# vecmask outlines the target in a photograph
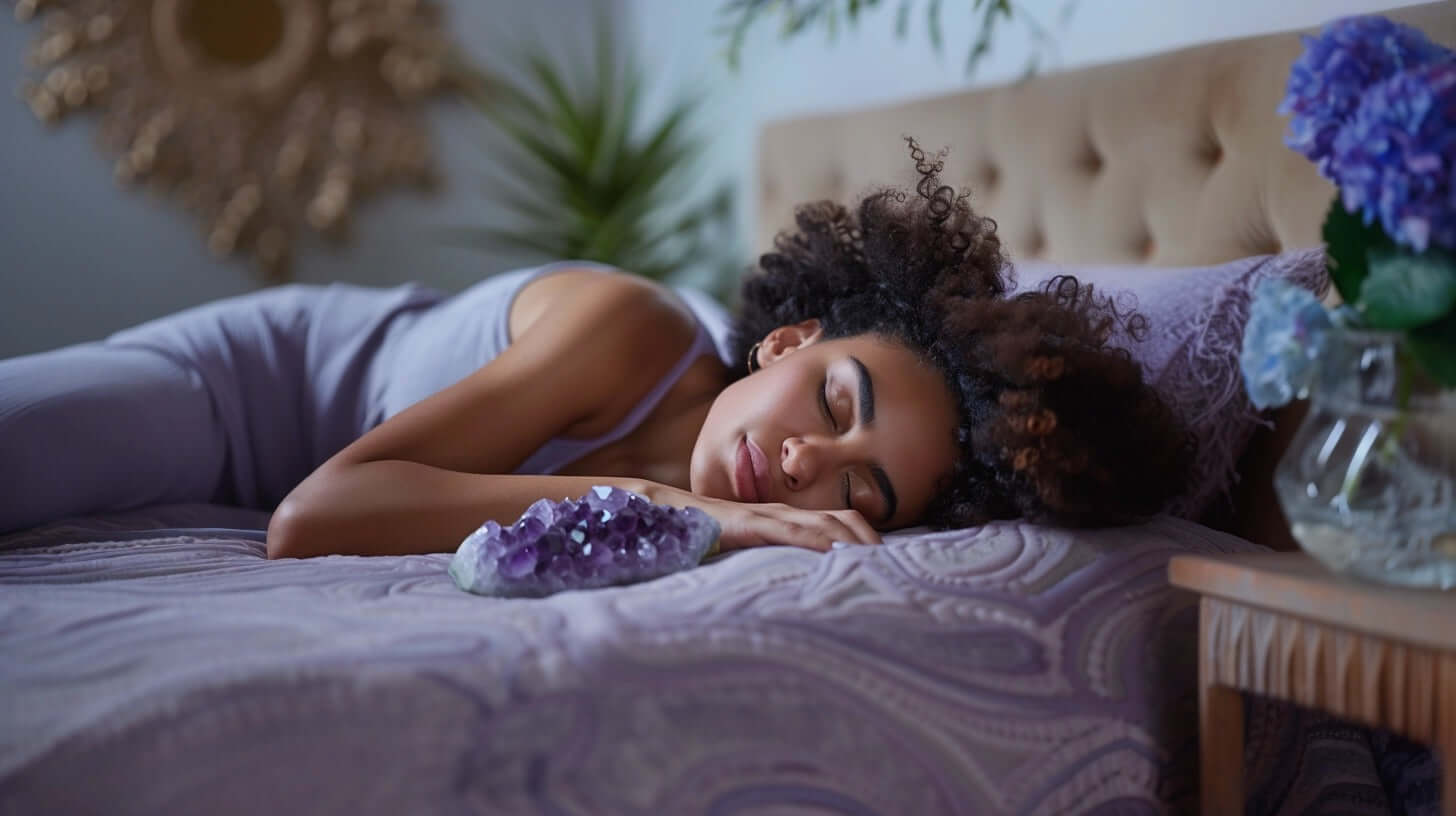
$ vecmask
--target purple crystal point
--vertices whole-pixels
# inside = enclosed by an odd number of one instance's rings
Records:
[[[555,521],[555,507],[548,499],[540,499],[528,507],[516,524],[517,527],[528,520],[537,520],[544,526],[548,526]]]
[[[526,577],[534,572],[538,564],[538,560],[536,548],[528,544],[506,552],[498,561],[497,574],[506,579],[518,579]]]
[[[543,499],[532,504],[510,528],[490,520],[463,540],[450,565],[449,572],[459,587],[473,593],[511,597],[538,597],[569,589],[585,589],[648,580],[696,565],[722,532],[716,520],[696,508],[679,509],[652,503],[640,495],[615,487],[597,486],[580,499],[555,502]]]
[[[651,539],[644,536],[638,539],[636,553],[637,557],[642,563],[647,564],[655,562],[658,552],[657,548],[653,543]]]
[[[613,516],[626,507],[631,497],[635,495],[628,491],[602,486],[596,486],[584,498],[588,507],[595,511],[606,511]]]

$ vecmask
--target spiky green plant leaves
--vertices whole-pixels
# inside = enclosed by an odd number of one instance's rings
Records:
[[[595,46],[586,63],[554,59],[542,48],[524,56],[523,80],[512,80],[473,66],[462,66],[470,98],[489,126],[505,135],[516,156],[488,178],[489,197],[508,212],[509,225],[489,224],[449,231],[450,240],[469,245],[520,250],[545,260],[578,259],[603,262],[655,280],[672,280],[689,267],[710,270],[709,288],[722,296],[740,270],[735,256],[733,190],[726,182],[705,193],[694,189],[706,140],[696,128],[697,102],[683,97],[650,121],[643,105],[644,71],[634,59],[618,57],[613,27],[599,22]]]

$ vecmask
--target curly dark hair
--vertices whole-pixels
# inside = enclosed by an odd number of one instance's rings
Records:
[[[1149,327],[1143,315],[1127,312],[1070,276],[1058,276],[1036,290],[1012,294],[1009,268],[992,219],[974,213],[968,196],[940,183],[944,153],[929,157],[912,138],[906,139],[920,179],[914,191],[884,187],[862,198],[855,213],[833,202],[815,202],[796,209],[796,229],[781,232],[743,285],[733,340],[738,359],[746,359],[751,346],[776,327],[818,317],[826,339],[873,333],[906,346],[941,372],[958,405],[957,462],[922,521],[937,527],[961,527],[1014,518],[1064,526],[1094,526],[1123,523],[1158,512],[1184,488],[1193,454],[1194,439],[1144,378],[1128,351],[1108,343],[1120,334],[1141,341]]]

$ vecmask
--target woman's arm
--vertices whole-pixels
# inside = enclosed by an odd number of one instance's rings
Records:
[[[506,476],[549,439],[563,435],[590,436],[613,427],[672,365],[691,341],[694,325],[671,295],[645,280],[589,270],[559,272],[530,284],[518,297],[512,318],[515,340],[496,359],[455,384],[393,416],[329,459],[290,493],[275,512],[267,539],[272,557],[344,553],[446,552],[488,518],[510,523],[536,498],[584,493],[591,483],[578,484],[566,477]],[[524,322],[516,320],[521,311],[533,316]]]
[[[583,496],[593,485],[610,484],[651,496],[657,487],[639,479],[481,474],[456,472],[405,460],[386,460],[352,464],[316,473],[298,487],[275,512],[268,529],[267,548],[269,558],[314,556],[332,554],[373,555],[451,552],[488,518],[509,526],[531,503],[543,497],[555,499]]]
[[[721,550],[780,544],[827,551],[835,540],[878,545],[881,537],[855,510],[810,511],[779,504],[745,504],[700,496],[675,487],[633,478],[474,474],[455,472],[407,461],[391,460],[355,464],[300,485],[273,516],[268,530],[267,549],[269,558],[300,557],[333,554],[375,555],[449,552],[488,518],[509,526],[536,499],[578,498],[597,485],[611,485],[636,492],[656,503],[679,507],[696,507],[713,516],[722,526]]]
[[[698,496],[679,488],[635,478],[510,475],[514,469],[546,441],[558,435],[591,436],[613,427],[681,356],[696,328],[674,300],[652,284],[626,276],[573,271],[536,282],[554,284],[520,294],[516,309],[531,315],[508,350],[469,377],[389,419],[324,463],[285,498],[270,521],[267,543],[269,558],[332,554],[401,554],[451,551],[488,518],[509,525],[538,498],[581,497],[594,485],[607,484],[635,491],[658,503],[703,509],[723,524],[722,548],[731,549],[773,543],[827,549],[833,540],[879,542],[877,533],[854,511],[819,512],[768,504],[744,504]],[[529,296],[551,293],[547,301]]]

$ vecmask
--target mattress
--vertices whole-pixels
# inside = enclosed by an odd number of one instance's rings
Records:
[[[745,550],[653,582],[528,600],[478,597],[457,590],[446,574],[449,555],[266,561],[262,513],[188,504],[57,523],[0,540],[0,813],[216,813],[843,814],[1182,813],[1196,803],[1196,600],[1166,584],[1166,562],[1175,553],[1255,550],[1242,540],[1170,517],[1111,531],[1065,531],[1012,522],[953,532],[906,531],[875,547],[850,547],[823,554],[780,547]],[[1301,812],[1308,803],[1335,798],[1347,813],[1388,813],[1365,732],[1266,707],[1251,716],[1248,791],[1271,812]]]

